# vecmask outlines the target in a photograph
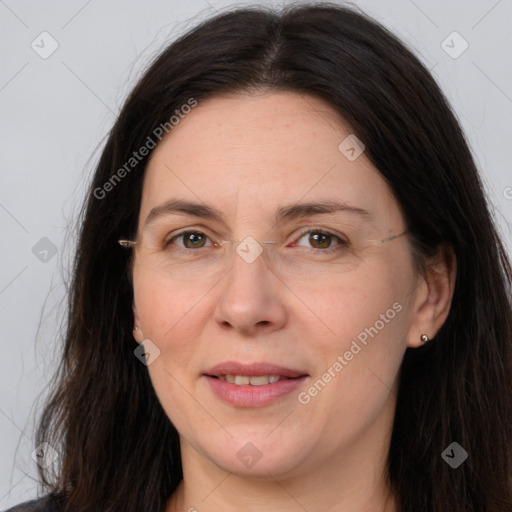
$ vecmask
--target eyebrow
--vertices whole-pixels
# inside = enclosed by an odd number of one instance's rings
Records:
[[[280,207],[276,210],[275,217],[276,223],[280,223],[290,220],[300,218],[307,218],[315,215],[336,213],[342,211],[368,218],[371,217],[370,212],[361,208],[353,206],[343,202],[333,201],[322,201],[318,202],[297,203]],[[145,219],[144,226],[146,226],[162,216],[170,214],[179,214],[213,220],[226,225],[222,213],[213,207],[206,204],[186,200],[172,199],[159,206],[152,208]]]

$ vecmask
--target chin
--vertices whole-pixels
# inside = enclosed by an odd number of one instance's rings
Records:
[[[307,447],[303,446],[303,439],[294,440],[289,437],[282,436],[278,439],[272,440],[265,438],[269,432],[267,431],[259,437],[251,436],[235,436],[227,444],[217,443],[210,439],[211,444],[203,450],[206,456],[216,465],[225,471],[250,479],[267,480],[272,477],[291,475],[304,460]],[[212,443],[215,447],[212,451]]]

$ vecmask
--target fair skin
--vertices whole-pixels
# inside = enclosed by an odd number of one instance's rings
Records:
[[[154,150],[145,174],[133,270],[135,337],[139,343],[148,338],[161,352],[148,367],[152,383],[165,412],[179,432],[184,479],[167,503],[167,511],[294,511],[393,512],[398,509],[384,477],[396,401],[398,372],[406,347],[420,347],[422,333],[432,338],[446,319],[453,290],[455,263],[447,251],[441,251],[432,263],[437,271],[415,272],[408,236],[401,236],[385,243],[360,243],[361,251],[349,256],[352,264],[343,266],[336,257],[309,256],[303,274],[279,274],[262,256],[249,263],[235,253],[227,269],[214,273],[207,266],[178,266],[160,258],[157,244],[185,227],[204,232],[210,241],[242,240],[249,235],[259,241],[278,241],[279,251],[323,250],[303,233],[309,227],[355,238],[375,240],[402,233],[406,228],[399,206],[385,182],[364,153],[351,162],[337,147],[352,132],[330,106],[320,99],[289,92],[261,92],[217,97],[200,102]],[[205,371],[224,361],[251,363],[267,362],[299,370],[304,376],[296,389],[263,406],[238,406],[224,401],[213,390]],[[367,211],[368,215],[340,212],[291,219],[277,225],[273,214],[283,205],[337,200]],[[225,222],[176,214],[159,217],[144,228],[148,212],[172,198],[208,204],[221,212]],[[372,325],[378,329],[340,371],[333,370],[333,363],[349,351],[353,341]],[[238,452],[243,448],[260,457],[255,464],[244,464]],[[307,392],[320,378],[326,383],[319,393]],[[182,237],[176,244],[189,248]]]

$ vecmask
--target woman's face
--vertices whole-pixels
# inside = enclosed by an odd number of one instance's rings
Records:
[[[343,461],[385,456],[394,412],[398,370],[405,350],[422,333],[412,332],[420,278],[415,274],[407,236],[379,242],[405,230],[404,218],[387,184],[354,141],[342,119],[322,100],[289,92],[221,96],[198,103],[156,148],[147,167],[143,190],[133,275],[136,337],[151,354],[148,370],[161,405],[181,436],[182,457],[218,466],[233,473],[259,476],[300,474]],[[192,207],[187,213],[173,211],[169,201],[197,202],[204,210]],[[326,202],[346,205],[340,209],[299,209],[301,205]],[[226,240],[241,240],[241,244],[212,245]],[[204,215],[206,206],[221,218]],[[173,238],[184,230],[196,232]],[[292,207],[287,215],[275,216]]]

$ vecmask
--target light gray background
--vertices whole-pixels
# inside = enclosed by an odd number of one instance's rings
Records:
[[[55,366],[59,325],[65,315],[65,280],[76,233],[73,222],[102,143],[132,85],[147,62],[165,44],[216,11],[236,3],[217,0],[159,0],[143,1],[100,0],[46,1],[0,0],[1,67],[0,72],[1,141],[0,223],[1,227],[0,301],[2,348],[0,377],[0,510],[36,496],[36,466],[31,457],[34,413],[39,410],[35,400],[41,397]],[[435,75],[456,111],[471,144],[482,173],[503,236],[511,252],[512,186],[512,68],[510,58],[512,46],[512,0],[364,0],[355,3],[406,40]],[[455,30],[470,44],[467,50],[455,60],[445,52],[440,44]],[[45,60],[31,48],[32,42],[50,49],[48,38],[41,44],[42,31],[50,33],[60,46]],[[56,255],[31,249],[45,236],[57,249]],[[446,41],[457,53],[462,47],[456,37]]]

